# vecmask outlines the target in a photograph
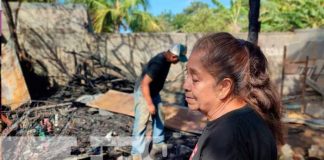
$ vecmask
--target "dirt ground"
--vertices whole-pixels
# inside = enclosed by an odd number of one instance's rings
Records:
[[[293,152],[294,152],[293,155],[294,159],[303,159],[300,157],[307,158],[311,158],[311,157],[320,159],[324,159],[324,129],[314,129],[304,125],[298,124],[285,124],[286,130],[286,136],[285,134],[286,143],[290,145]]]
[[[94,156],[105,159],[118,159],[130,157],[131,146],[115,147],[98,146],[98,147],[91,146],[90,141],[91,136],[105,137],[109,136],[118,137],[130,137],[132,131],[133,117],[118,114],[95,108],[89,107],[74,101],[85,93],[92,94],[105,92],[106,88],[98,91],[88,90],[90,88],[78,87],[72,88],[66,87],[57,92],[58,93],[42,101],[35,101],[29,104],[23,106],[14,111],[2,109],[2,112],[6,114],[14,123],[19,122],[16,128],[10,132],[9,136],[26,137],[31,136],[42,137],[40,138],[63,136],[75,137],[77,141],[77,146],[71,147],[69,155],[77,159],[89,159]],[[285,139],[287,144],[281,148],[280,159],[284,160],[293,159],[324,159],[324,130],[312,128],[301,124],[285,123]],[[184,159],[188,159],[199,137],[199,135],[166,129],[166,142],[168,145],[167,156],[157,155],[157,159],[174,159],[179,160]],[[14,159],[21,156],[27,159],[31,159],[32,146],[26,144],[24,145],[16,145],[6,148],[6,152],[3,156],[7,159]],[[32,159],[42,159],[39,154],[32,156]],[[51,122],[46,125],[45,121]],[[48,150],[44,150],[43,153],[48,152]],[[28,115],[25,112],[30,111]]]
[[[129,157],[131,146],[117,147],[105,147],[101,148],[91,147],[90,144],[89,136],[96,136],[105,137],[109,133],[113,133],[113,136],[117,136],[124,137],[131,136],[133,118],[125,115],[116,114],[98,109],[92,108],[78,104],[71,104],[71,105],[36,111],[31,113],[25,120],[21,122],[20,126],[9,135],[12,136],[27,136],[31,135],[36,136],[41,136],[37,129],[42,119],[47,118],[53,123],[57,123],[56,126],[52,126],[52,131],[44,131],[46,136],[69,136],[76,137],[78,145],[71,148],[71,155],[77,157],[82,157],[79,159],[86,159],[92,156],[101,156],[105,159],[117,159],[120,157]],[[320,129],[315,129],[299,124],[285,124],[285,130],[286,134],[285,138],[287,143],[292,151],[291,156],[295,159],[308,159],[316,157],[323,160],[324,130]],[[166,129],[166,143],[169,144],[167,158],[159,154],[157,159],[188,159],[200,135],[198,135]],[[12,113],[10,118],[19,117],[19,110]],[[20,147],[15,147],[8,150],[13,153]],[[289,148],[282,150],[286,155],[290,153]],[[57,116],[58,122],[54,121]]]

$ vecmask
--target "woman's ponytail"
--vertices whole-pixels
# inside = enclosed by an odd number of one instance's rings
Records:
[[[282,114],[282,106],[280,98],[278,93],[274,86],[270,80],[270,76],[268,70],[268,63],[266,58],[260,48],[249,42],[245,41],[245,46],[248,51],[249,55],[249,74],[246,74],[247,78],[247,94],[244,96],[246,100],[255,110],[267,123],[276,139],[278,144],[283,144],[284,142],[283,138],[281,118]]]

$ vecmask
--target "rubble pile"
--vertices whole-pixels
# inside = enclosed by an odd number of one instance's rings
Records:
[[[91,137],[98,137],[103,141],[113,138],[131,137],[133,124],[133,117],[107,111],[102,109],[94,108],[85,105],[87,102],[92,100],[100,94],[105,92],[111,88],[130,88],[126,81],[120,80],[110,83],[114,79],[102,77],[100,81],[91,81],[91,83],[80,83],[80,81],[71,81],[69,86],[60,87],[55,94],[48,98],[38,101],[34,100],[30,103],[24,105],[13,111],[1,109],[1,112],[11,120],[13,124],[5,129],[1,134],[3,138],[2,146],[6,146],[5,151],[2,156],[6,159],[67,159],[88,159],[92,157],[98,157],[104,159],[113,159],[130,158],[131,140],[127,141],[128,145],[122,146],[98,145],[92,145]],[[323,159],[324,141],[324,132],[323,128],[312,128],[303,124],[286,123],[286,144],[280,149],[280,159],[284,160],[289,159]],[[166,129],[167,154],[160,153],[153,159],[188,159],[198,139],[199,135]],[[70,143],[70,147],[56,147],[54,150],[50,149],[53,142],[64,142],[65,145]],[[61,140],[57,140],[61,137],[66,137],[71,139]],[[16,142],[11,145],[5,145],[12,141]],[[19,137],[13,141],[11,137]]]
[[[324,129],[322,128],[311,128],[311,127],[300,124],[288,123],[289,124],[285,124],[286,130],[288,132],[285,137],[286,141],[286,143],[281,149],[281,158],[279,158],[283,160],[290,159],[296,159],[300,160],[307,159],[312,159],[317,160],[324,159]]]
[[[14,124],[2,132],[2,136],[8,136],[3,139],[5,144],[7,137],[36,137],[41,140],[45,140],[57,137],[75,137],[77,145],[70,148],[70,153],[71,157],[79,157],[76,159],[82,159],[93,156],[100,156],[106,159],[116,159],[119,157],[130,157],[131,146],[94,146],[91,143],[91,137],[99,137],[106,138],[110,136],[117,137],[131,137],[133,122],[133,117],[115,113],[96,108],[92,108],[85,105],[87,101],[92,100],[95,95],[81,95],[85,93],[94,94],[101,92],[92,89],[87,86],[73,87],[77,85],[70,85],[59,89],[57,93],[45,100],[39,101],[32,101],[32,103],[26,104],[13,111],[3,111]],[[170,130],[166,130],[166,143],[169,144],[168,149],[167,157],[163,157],[162,153],[156,156],[165,159],[188,159],[198,139],[198,135]],[[23,141],[31,141],[22,138],[10,147],[6,147],[7,153],[17,153],[15,154],[5,154],[6,159],[16,159],[17,155],[29,159],[52,159],[41,154],[35,155],[32,146],[22,145]],[[44,150],[44,152],[49,152],[49,150]],[[48,143],[47,140],[42,144]]]

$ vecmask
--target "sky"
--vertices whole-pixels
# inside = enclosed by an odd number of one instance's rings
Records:
[[[151,13],[156,16],[163,12],[168,11],[166,12],[171,11],[172,15],[173,14],[181,13],[183,10],[185,8],[189,6],[190,6],[191,2],[198,1],[203,2],[209,4],[209,6],[214,6],[211,0],[149,0],[150,6],[148,10]],[[230,5],[230,0],[220,0],[220,2],[226,6],[226,7]]]
[[[175,14],[180,13],[184,10],[183,9],[189,6],[190,6],[191,2],[198,1],[200,1],[209,4],[209,6],[213,6],[213,4],[211,0],[149,0],[150,6],[148,10],[150,13],[156,16],[163,12],[168,11],[166,12],[171,11],[171,13]],[[230,5],[230,0],[220,0],[220,2],[226,6],[226,7]],[[58,0],[58,2],[63,4],[66,0]]]

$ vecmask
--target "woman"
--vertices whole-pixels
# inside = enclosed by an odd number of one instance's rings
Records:
[[[196,42],[188,61],[187,68],[187,76],[184,85],[186,100],[190,109],[194,110],[198,110],[208,117],[208,121],[207,125],[198,141],[190,159],[223,160],[233,160],[237,159],[256,160],[273,160],[277,159],[277,148],[276,146],[283,143],[282,127],[280,119],[281,115],[281,108],[280,100],[276,91],[271,83],[267,67],[267,60],[260,48],[247,41],[237,39],[228,33],[217,33],[203,37]]]

